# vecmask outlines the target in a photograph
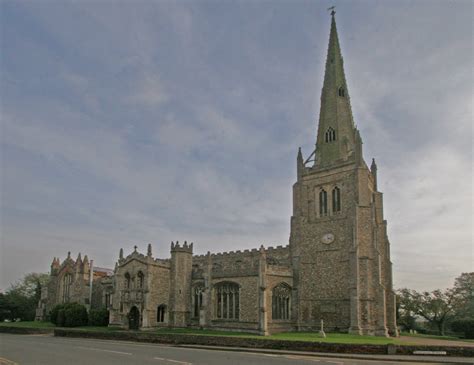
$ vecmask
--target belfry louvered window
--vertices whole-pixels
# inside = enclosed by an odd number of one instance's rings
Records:
[[[325,135],[325,142],[327,143],[332,142],[336,140],[336,131],[331,127],[329,127],[326,132]]]
[[[340,87],[338,91],[338,95],[341,97],[345,97],[345,91],[343,87]]]
[[[195,286],[193,290],[193,298],[192,296],[193,304],[193,317],[198,318],[200,314],[200,310],[202,306],[203,299],[203,295],[204,287],[202,286]]]
[[[333,212],[337,212],[341,211],[341,204],[340,189],[337,187],[335,187],[332,191],[332,208]]]
[[[327,200],[327,192],[323,189],[322,188],[319,194],[319,210],[320,216],[324,216],[327,215],[328,211]]]
[[[286,320],[290,319],[291,299],[291,288],[285,283],[281,283],[273,288],[272,293],[272,319]]]
[[[216,285],[215,289],[216,297],[215,304],[216,302],[216,317],[219,319],[224,319],[239,320],[240,303],[239,302],[240,298],[239,291],[240,289],[238,285],[234,283],[230,283],[226,282],[221,284]]]

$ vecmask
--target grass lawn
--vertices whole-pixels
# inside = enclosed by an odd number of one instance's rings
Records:
[[[31,321],[22,321],[20,322],[0,322],[0,326],[11,327],[34,328],[53,328],[55,327],[53,323],[49,322]]]
[[[409,341],[396,338],[390,338],[371,336],[362,336],[338,333],[326,333],[327,338],[323,338],[316,332],[288,332],[280,333],[265,337],[250,333],[230,331],[202,330],[190,328],[178,329],[162,328],[152,332],[162,334],[184,334],[210,336],[224,336],[250,338],[268,340],[307,341],[314,342],[352,344],[365,344],[384,345],[388,344],[403,345],[413,345],[417,343]],[[29,328],[55,328],[54,324],[49,322],[27,321],[22,322],[0,322],[0,326],[7,326]],[[402,333],[401,336],[417,338],[425,338],[450,341],[462,341],[474,343],[473,339],[462,339],[452,336],[441,336],[417,334]],[[83,326],[72,328],[82,330],[103,332],[126,331],[119,327],[107,327]]]
[[[0,326],[9,327],[34,328],[53,328],[57,327],[52,323],[50,322],[30,321],[23,321],[19,322],[0,322]],[[78,329],[94,331],[116,331],[121,329],[117,327],[95,326],[84,326],[80,327],[72,327]]]
[[[283,332],[285,333],[280,333],[269,336],[268,338],[280,340],[301,341],[306,341],[330,343],[357,344],[376,344],[380,345],[391,344],[400,344],[399,340],[391,338],[368,336],[363,336],[338,333],[326,333],[326,338],[322,338],[318,333],[312,332]]]
[[[466,339],[453,336],[444,336],[436,335],[416,334],[412,334],[403,332],[399,335],[402,336],[420,338],[434,339],[438,340],[457,341],[469,342],[473,343],[474,339]]]

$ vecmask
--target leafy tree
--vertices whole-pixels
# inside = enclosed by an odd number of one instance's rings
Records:
[[[469,273],[463,273],[455,279],[454,287],[453,289],[455,297],[455,304],[454,302],[455,310],[455,317],[458,319],[474,319],[474,272]]]
[[[13,320],[19,318],[23,320],[33,320],[35,316],[35,310],[41,295],[41,290],[44,285],[46,285],[49,278],[49,274],[31,273],[26,275],[22,280],[12,285],[5,293],[0,296],[0,320],[8,319]]]
[[[410,289],[401,289],[399,292],[400,304],[400,308],[409,316],[417,315],[423,317],[431,324],[437,328],[440,335],[445,335],[445,324],[452,316],[454,312],[455,294],[453,289],[447,289],[443,291],[438,289],[431,292],[426,291],[421,293]]]

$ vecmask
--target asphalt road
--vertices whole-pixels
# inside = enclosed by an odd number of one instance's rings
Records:
[[[246,352],[222,351],[186,348],[155,344],[147,344],[119,341],[110,341],[89,339],[54,337],[50,335],[20,335],[0,334],[0,364],[12,365],[16,364],[25,365],[34,364],[57,365],[74,365],[78,364],[93,365],[97,364],[106,365],[134,364],[173,365],[232,365],[236,364],[253,365],[327,365],[398,364],[398,362],[387,362],[363,360],[342,359],[276,354],[265,354]],[[408,361],[403,364],[410,364]]]

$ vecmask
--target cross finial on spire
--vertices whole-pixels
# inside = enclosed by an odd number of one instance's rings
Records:
[[[331,14],[330,12],[331,16],[335,17],[334,16],[336,12],[335,11],[335,6],[332,6],[328,8],[327,11],[331,10]]]

